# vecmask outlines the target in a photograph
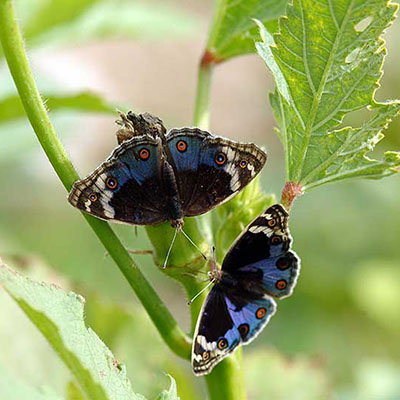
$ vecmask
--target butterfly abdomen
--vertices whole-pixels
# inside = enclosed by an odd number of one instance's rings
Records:
[[[183,213],[180,201],[178,188],[175,174],[173,169],[171,165],[168,161],[164,160],[162,167],[162,178],[165,189],[167,196],[167,208],[171,222],[171,225],[175,227],[183,224]]]

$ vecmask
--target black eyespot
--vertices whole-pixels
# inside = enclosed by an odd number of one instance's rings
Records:
[[[94,193],[93,193],[89,196],[89,200],[92,202],[95,202],[97,199],[98,198],[96,194]]]
[[[118,185],[118,184],[117,180],[113,177],[108,177],[106,180],[106,186],[111,189],[115,189]]]
[[[248,164],[247,160],[241,160],[240,162],[240,166],[241,168],[245,168]]]
[[[210,353],[209,351],[205,351],[202,353],[202,357],[204,361],[207,361],[210,357]]]
[[[266,314],[266,308],[262,307],[261,306],[258,310],[257,308],[256,314],[256,318],[259,319],[263,319]]]
[[[280,257],[276,262],[276,267],[280,270],[285,270],[289,268],[290,266],[289,261],[287,257]]]
[[[217,153],[217,155],[215,157],[215,161],[217,165],[221,166],[225,164],[227,159],[226,160],[226,155],[224,153],[220,152],[221,153]]]
[[[278,280],[275,285],[278,290],[282,290],[286,288],[287,284],[287,282],[286,281],[282,279],[283,280]]]
[[[270,220],[269,219],[267,223],[269,227],[273,227],[275,226],[277,222],[275,218],[274,218]]]
[[[147,160],[150,156],[150,151],[148,149],[144,148],[142,149],[141,149],[139,153],[139,157],[143,160]]]
[[[228,342],[225,338],[221,338],[217,343],[217,347],[221,350],[226,349],[224,348],[228,347]]]
[[[244,324],[239,325],[238,329],[240,334],[243,339],[246,337],[249,331],[249,325],[246,323],[242,323]]]
[[[181,140],[179,140],[176,144],[176,148],[181,152],[185,152],[187,149],[187,143],[185,141]]]
[[[282,243],[282,238],[278,236],[272,236],[271,239],[271,244],[274,245],[278,245]]]

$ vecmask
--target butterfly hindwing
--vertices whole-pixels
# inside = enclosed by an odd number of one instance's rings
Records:
[[[267,155],[254,144],[243,144],[210,134],[197,128],[172,129],[167,135],[168,147],[175,164],[183,211],[186,216],[193,216],[202,214],[210,210],[217,205],[227,200],[242,189],[259,173],[266,161]]]
[[[82,180],[75,182],[69,196],[70,203],[79,209],[102,219],[135,224],[155,224],[166,220],[165,199],[166,195],[160,181],[160,164],[163,160],[160,156],[161,146],[160,141],[147,136],[139,136],[128,140],[123,143],[112,153],[110,157],[91,174]]]
[[[275,302],[269,298],[265,298],[257,300],[239,307],[235,305],[218,285],[215,285],[208,296],[199,317],[198,324],[193,344],[192,357],[192,362],[193,370],[196,375],[201,375],[208,374],[216,364],[235,350],[239,344],[247,344],[256,336],[267,323],[276,310]]]

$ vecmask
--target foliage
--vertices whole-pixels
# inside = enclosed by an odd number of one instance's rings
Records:
[[[111,352],[91,329],[86,327],[84,321],[84,299],[72,292],[66,293],[59,288],[25,278],[10,269],[6,265],[0,264],[0,280],[5,289],[42,333],[70,370],[90,400],[101,400],[144,399],[143,396],[135,394],[132,390],[130,382],[127,378],[125,366],[119,363]],[[173,380],[168,399],[177,399]]]
[[[61,96],[56,95],[52,96],[48,95],[43,97],[49,110],[53,111],[66,109],[83,111],[94,112],[109,113],[115,115],[115,111],[116,107],[106,103],[104,99],[97,95],[87,92],[82,92],[78,94]],[[6,122],[20,118],[22,118],[25,114],[22,104],[19,97],[14,95],[3,98],[0,102],[0,123]]]
[[[259,23],[262,41],[257,44],[257,50],[273,74],[276,84],[276,90],[271,96],[271,102],[279,127],[279,135],[285,147],[287,180],[300,183],[304,190],[327,183],[350,178],[380,178],[395,173],[400,165],[400,152],[386,152],[382,160],[371,159],[369,154],[383,137],[382,131],[399,112],[400,103],[396,101],[381,103],[373,99],[382,73],[382,65],[386,52],[382,35],[385,30],[393,21],[398,6],[384,0],[341,0],[334,3],[328,0],[317,2],[309,0],[296,0],[287,8],[287,16],[280,18],[278,33],[272,35]],[[369,107],[371,116],[358,128],[342,125],[344,116]]]
[[[382,132],[399,112],[399,101],[379,102],[374,97],[382,75],[382,64],[386,52],[382,35],[394,18],[396,6],[385,0],[291,1],[283,18],[286,1],[254,0],[217,0],[203,61],[212,64],[257,50],[271,71],[277,86],[270,99],[285,150],[287,181],[300,182],[302,190],[349,178],[379,178],[393,174],[400,164],[398,152],[386,152],[382,160],[373,160],[370,153],[383,137]],[[296,291],[296,299],[288,299],[274,318],[274,323],[246,350],[245,373],[251,398],[280,397],[328,398],[330,393],[328,374],[338,387],[339,398],[365,397],[364,380],[369,381],[369,391],[380,394],[373,380],[385,383],[387,396],[398,396],[395,355],[398,350],[398,324],[394,323],[398,301],[395,266],[386,260],[396,254],[397,246],[393,238],[381,237],[381,251],[370,233],[369,210],[381,203],[374,226],[376,232],[397,232],[397,212],[391,187],[379,196],[357,183],[350,200],[344,204],[345,191],[339,187],[327,197],[334,203],[344,203],[339,212],[321,213],[328,200],[307,200],[313,217],[299,209],[292,224],[296,248],[307,263]],[[43,181],[24,181],[23,192],[12,195],[11,184],[17,185],[18,172],[4,168],[0,175],[8,189],[8,199],[1,199],[15,211],[0,215],[7,237],[3,240],[3,226],[0,230],[0,250],[20,252],[32,251],[49,258],[55,266],[78,282],[79,289],[93,291],[100,297],[125,297],[128,286],[112,273],[110,261],[101,259],[103,251],[73,217],[62,219],[67,210],[53,202],[55,192],[41,190],[36,201],[22,220],[19,209],[28,206],[22,200]],[[143,38],[185,37],[198,29],[198,18],[179,9],[172,3],[156,7],[150,2],[120,2],[119,7],[107,0],[64,1],[50,0],[38,2],[21,0],[17,3],[28,48],[59,45],[74,40],[91,40],[102,37]],[[162,389],[151,385],[161,368],[176,378],[181,399],[201,398],[198,382],[164,347],[159,337],[152,336],[150,322],[143,312],[133,314],[120,305],[101,306],[85,294],[88,299],[86,318],[106,344],[128,364],[131,381],[149,391]],[[93,332],[84,325],[81,297],[15,275],[7,270],[7,279],[14,279],[13,296],[74,371],[80,386],[67,380],[66,400],[84,400],[84,393],[97,390],[96,368],[84,370],[85,348],[75,349],[71,358],[68,339],[62,336],[64,324],[74,320],[90,347],[96,345],[116,381],[109,383],[124,386],[123,373],[111,361],[114,357]],[[185,228],[193,239],[207,252],[210,243],[216,244],[218,261],[222,260],[233,240],[250,220],[274,201],[274,196],[264,194],[257,181],[227,203],[201,218],[187,220]],[[175,352],[178,346],[186,358],[189,345],[176,322],[130,258],[125,257],[124,249],[112,231],[103,222],[87,219],[142,301],[161,335]],[[42,94],[47,108],[62,114],[68,110],[104,113],[113,113],[116,106],[96,93],[81,92],[69,94],[54,88]],[[173,267],[163,271],[184,286],[189,298],[205,285],[189,276],[205,266],[196,250],[180,236],[171,255]],[[245,398],[241,392],[232,397],[232,391],[242,385],[239,359],[228,358],[206,379],[211,398]],[[141,234],[133,239],[130,230],[114,229],[133,248],[154,246],[154,263],[161,264],[173,233],[169,225],[147,228],[151,244]],[[16,381],[5,371],[0,380],[0,397],[24,396],[37,400],[58,399],[57,395]],[[0,102],[0,122],[11,122],[24,116],[19,96],[4,93]],[[203,91],[201,120],[195,117],[196,125],[208,126],[211,74],[211,70],[199,78],[198,94]],[[171,378],[171,387],[159,394],[158,399],[178,398],[175,381]],[[163,279],[159,289],[168,300],[177,287]],[[158,278],[150,260],[137,257],[157,284]],[[192,330],[202,303],[199,299],[191,308]],[[174,349],[166,337],[172,330],[182,342]],[[46,318],[59,298],[63,299],[53,321]],[[18,297],[27,293],[40,303],[38,308]],[[309,357],[288,359],[285,354],[308,352]],[[252,350],[270,343],[280,351]],[[358,127],[353,122],[361,110],[366,119]],[[179,296],[178,316],[185,312],[184,300]],[[157,316],[163,315],[170,325],[156,324]],[[385,335],[385,342],[375,346],[378,334]],[[329,365],[313,354],[327,355]],[[388,358],[374,362],[375,352]],[[368,258],[373,250],[380,252],[371,262]],[[356,242],[351,242],[350,230],[356,232]],[[349,227],[337,235],[339,225]],[[159,314],[148,310],[151,303]],[[263,383],[266,370],[270,380]],[[356,212],[365,217],[357,221]],[[347,338],[345,345],[337,338]],[[286,376],[284,386],[279,376]],[[127,396],[136,396],[127,389]],[[12,382],[11,389],[3,384]],[[346,387],[351,380],[353,388]]]
[[[210,30],[207,46],[207,50],[217,62],[222,61],[244,54],[254,52],[254,40],[257,36],[257,29],[251,18],[256,18],[264,23],[273,31],[276,25],[277,18],[284,13],[287,2],[287,0],[217,0],[212,26]]]

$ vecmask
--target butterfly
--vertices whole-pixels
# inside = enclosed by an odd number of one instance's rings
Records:
[[[85,212],[104,220],[141,225],[153,225],[168,221],[179,230],[184,224],[183,217],[191,217],[203,214],[229,199],[236,194],[255,178],[265,164],[267,157],[266,153],[254,144],[244,144],[213,135],[206,131],[194,127],[174,128],[167,133],[162,121],[158,118],[147,113],[137,115],[131,112],[126,115],[120,113],[122,119],[119,123],[122,127],[117,134],[119,144],[106,161],[85,178],[74,183],[68,199],[72,205]]]
[[[276,304],[273,298],[283,298],[291,295],[296,283],[300,267],[300,259],[291,249],[292,240],[288,227],[288,213],[281,204],[275,204],[260,215],[240,234],[227,253],[220,270],[215,267],[209,272],[210,282],[215,282],[204,303],[198,319],[193,342],[192,353],[192,367],[195,375],[204,375],[210,373],[214,366],[231,353],[241,344],[248,344],[256,337],[274,314],[276,310]]]

